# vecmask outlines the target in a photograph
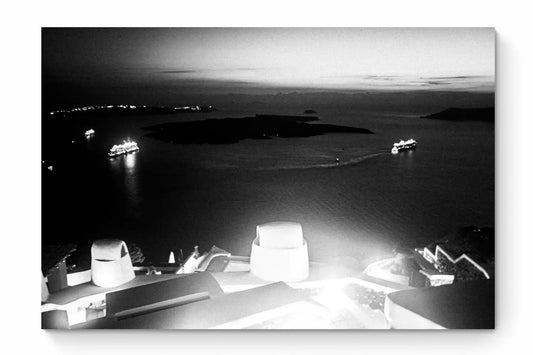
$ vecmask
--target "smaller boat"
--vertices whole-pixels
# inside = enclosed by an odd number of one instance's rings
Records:
[[[340,163],[340,159],[338,158],[336,158],[335,161],[335,163],[339,164]]]
[[[85,134],[86,137],[89,137],[95,134],[95,131],[92,129],[90,129],[86,131]]]
[[[402,140],[401,139],[399,143],[394,143],[392,148],[391,151],[392,154],[396,154],[404,150],[408,150],[416,148],[417,142],[413,139],[412,138],[406,141]]]

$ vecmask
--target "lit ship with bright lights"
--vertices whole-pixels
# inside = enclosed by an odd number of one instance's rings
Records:
[[[89,137],[95,134],[95,131],[92,129],[90,129],[86,131],[85,134],[86,137]]]
[[[127,140],[129,141],[124,141],[124,143],[123,144],[115,145],[112,147],[108,153],[109,158],[110,157],[114,157],[134,152],[139,150],[139,148],[136,142]]]
[[[401,139],[399,143],[394,143],[392,148],[391,151],[392,154],[396,154],[400,152],[400,151],[414,149],[416,148],[417,142],[413,139],[412,138],[406,141],[402,140]]]

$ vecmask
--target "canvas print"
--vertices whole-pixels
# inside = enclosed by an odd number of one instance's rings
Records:
[[[41,317],[43,329],[494,329],[495,232],[495,33],[493,28],[42,28],[42,183]]]

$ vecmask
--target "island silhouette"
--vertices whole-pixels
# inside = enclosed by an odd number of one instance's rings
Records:
[[[374,134],[369,129],[328,124],[314,123],[320,119],[314,116],[305,116],[273,115],[258,114],[257,116],[238,118],[208,119],[196,121],[178,122],[171,122],[145,127],[145,130],[150,131],[146,136],[174,144],[187,143],[196,143],[227,144],[236,143],[244,139],[270,139],[274,137],[288,138],[293,137],[307,137],[331,133],[349,133]]]
[[[431,119],[453,121],[475,121],[494,122],[495,118],[495,111],[494,107],[474,108],[456,108],[452,107],[440,112],[420,117],[426,119]]]

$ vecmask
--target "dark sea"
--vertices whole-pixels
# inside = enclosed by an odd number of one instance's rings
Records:
[[[494,226],[494,124],[479,122],[454,122],[420,119],[418,113],[360,111],[335,107],[316,110],[321,122],[371,129],[375,134],[328,134],[304,138],[249,139],[233,144],[172,144],[146,137],[144,127],[160,123],[230,117],[246,117],[257,113],[301,114],[306,107],[275,109],[262,107],[237,109],[221,106],[216,112],[167,115],[89,115],[71,118],[59,125],[43,121],[42,216],[42,244],[75,243],[81,251],[87,251],[93,240],[101,238],[117,238],[139,246],[148,260],[155,263],[168,260],[169,251],[189,253],[196,244],[203,251],[215,245],[237,255],[249,255],[256,225],[273,221],[294,221],[302,224],[312,260],[320,261],[347,256],[365,258],[388,253],[394,248],[423,246],[460,227],[469,225]],[[112,159],[107,157],[108,148],[129,137],[140,145],[140,152]],[[394,142],[410,138],[419,141],[416,150],[393,155],[390,150]],[[84,133],[90,127],[97,132],[92,138],[85,138]],[[46,168],[53,164],[53,172]]]

